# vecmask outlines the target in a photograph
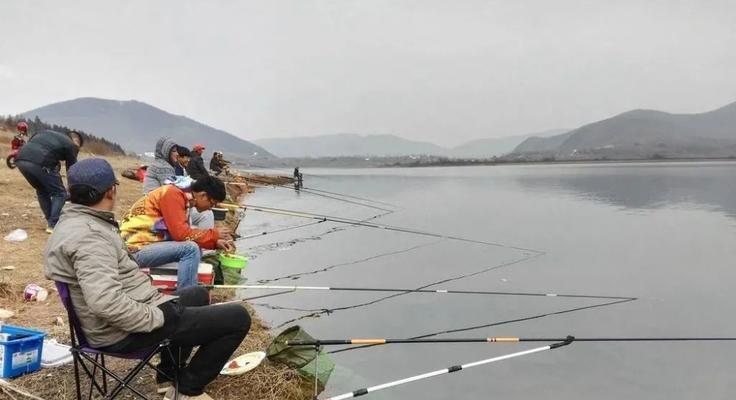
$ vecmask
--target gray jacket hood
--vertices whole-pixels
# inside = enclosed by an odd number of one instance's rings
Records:
[[[155,149],[155,158],[164,160],[171,165],[170,157],[169,156],[173,148],[177,146],[173,139],[169,137],[162,137],[157,141]]]
[[[175,169],[169,158],[170,151],[177,145],[170,137],[164,137],[159,139],[156,145],[156,158],[148,167],[144,181],[143,190],[145,194],[163,185],[166,180],[175,176]]]

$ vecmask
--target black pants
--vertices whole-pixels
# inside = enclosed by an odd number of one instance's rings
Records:
[[[36,191],[38,201],[47,222],[48,227],[53,228],[58,221],[62,209],[67,197],[67,193],[62,180],[60,173],[53,169],[45,168],[28,161],[20,160],[15,163],[25,178]]]
[[[165,318],[164,326],[149,333],[134,333],[117,343],[103,349],[106,351],[124,353],[132,352],[153,346],[165,339],[171,340],[174,357],[180,351],[181,366],[179,372],[179,393],[192,396],[201,394],[208,383],[215,379],[249,331],[251,319],[244,307],[236,304],[226,305],[209,305],[208,290],[198,287],[191,287],[180,291],[178,299],[162,304],[159,308],[164,312]],[[175,365],[167,354],[161,354],[161,362],[158,367],[168,374],[173,374]],[[191,353],[193,346],[200,346],[187,366],[186,361]],[[159,375],[156,380],[163,381],[163,377]]]

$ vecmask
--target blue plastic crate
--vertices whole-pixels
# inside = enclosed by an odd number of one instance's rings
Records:
[[[5,378],[11,378],[40,369],[45,332],[9,325],[2,325],[0,333],[10,335],[7,341],[0,340],[0,377]]]

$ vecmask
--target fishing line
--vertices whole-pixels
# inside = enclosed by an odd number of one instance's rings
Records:
[[[246,250],[253,250],[258,251],[259,248],[271,249],[274,245],[278,246],[284,243],[289,243],[293,245],[299,242],[310,240],[317,240],[327,235],[345,230],[345,227],[333,227],[324,232],[305,238],[297,238],[287,241],[264,244],[247,248]],[[388,211],[387,212],[376,214],[361,221],[368,221],[388,215],[395,211]],[[231,208],[238,208],[247,209],[243,206],[239,206],[231,204],[220,204],[223,206]],[[324,222],[332,222],[328,219],[324,219],[312,218],[321,223]]]
[[[276,306],[264,303],[255,303],[253,304],[275,310],[284,310],[304,312],[311,312],[309,314],[294,318],[280,324],[277,328],[279,328],[294,322],[307,318],[314,318],[324,314],[330,314],[336,311],[341,311],[359,308],[376,304],[380,302],[408,294],[412,292],[401,292],[357,304],[333,308],[325,308],[312,310],[287,307]],[[412,290],[421,290],[441,283],[445,283],[488,272],[494,270],[510,266],[539,256],[542,254],[535,254],[529,256],[523,257],[519,259],[496,265],[471,273],[458,276],[427,284]]]
[[[414,246],[400,250],[397,250],[376,255],[357,260],[331,265],[326,267],[311,271],[287,275],[269,279],[258,280],[258,283],[268,283],[288,279],[292,280],[297,279],[302,276],[312,275],[324,272],[340,267],[357,264],[388,256],[396,255],[412,251],[424,247],[430,246],[439,243],[445,239],[441,239],[439,240]]]
[[[238,238],[238,240],[249,239],[268,235],[296,229],[319,224],[327,221],[325,220],[320,220],[313,222],[287,227],[270,231],[264,231],[260,233],[254,234],[249,235]]]
[[[328,221],[356,226],[366,227],[398,232],[439,238],[504,248],[539,254],[546,254],[542,251],[499,243],[472,239],[456,236],[436,233],[395,226],[374,223],[361,220],[318,214],[254,205],[241,205],[221,204],[221,206],[233,208],[234,207],[261,212],[304,218],[317,219],[324,219]]]

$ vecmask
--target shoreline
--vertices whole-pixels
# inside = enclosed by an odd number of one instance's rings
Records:
[[[523,165],[554,165],[617,164],[651,164],[674,163],[732,162],[736,162],[736,158],[723,157],[715,158],[695,158],[630,159],[617,159],[603,160],[599,159],[581,160],[512,161],[455,161],[399,164],[385,164],[365,165],[357,164],[353,165],[305,162],[286,165],[275,165],[271,167],[256,167],[260,169],[285,172],[289,169],[293,169],[297,164],[301,170],[314,169],[389,169],[393,168],[401,169],[451,167],[493,166],[497,167]],[[245,165],[238,166],[250,172],[255,170]]]
[[[0,215],[0,233],[3,237],[15,229],[25,229],[29,238],[21,242],[0,241],[0,308],[12,311],[15,315],[3,321],[8,324],[46,331],[46,339],[55,339],[61,343],[69,344],[69,333],[66,313],[51,282],[43,276],[43,252],[48,235],[45,231],[45,222],[36,200],[35,192],[18,171],[2,167],[0,171],[0,201],[3,205]],[[264,361],[257,369],[240,376],[220,376],[207,387],[207,391],[214,399],[260,399],[271,400],[282,399],[293,400],[312,399],[312,386],[290,368]],[[7,380],[14,387],[43,399],[76,399],[73,368],[71,363],[60,367],[39,370],[30,374]],[[113,166],[120,182],[118,189],[119,197],[116,212],[117,219],[142,195],[141,183],[122,177],[122,170],[137,165],[138,160],[130,157],[115,156],[106,158]],[[252,319],[251,330],[233,357],[254,351],[264,351],[273,338],[268,325],[258,317],[251,306],[244,302],[243,306],[247,308]],[[23,300],[23,291],[26,284],[36,283],[49,291],[48,299],[42,302],[28,302]],[[148,368],[134,383],[146,394],[155,397],[155,382],[152,371]],[[10,132],[0,130],[0,152],[7,154]],[[130,362],[116,359],[107,363],[116,371],[124,371]],[[213,292],[213,302],[234,297],[234,292]],[[18,399],[29,398],[15,392],[9,392]],[[134,398],[126,392],[120,399]],[[10,391],[0,384],[0,394],[6,391]],[[82,151],[79,156],[88,156]]]

